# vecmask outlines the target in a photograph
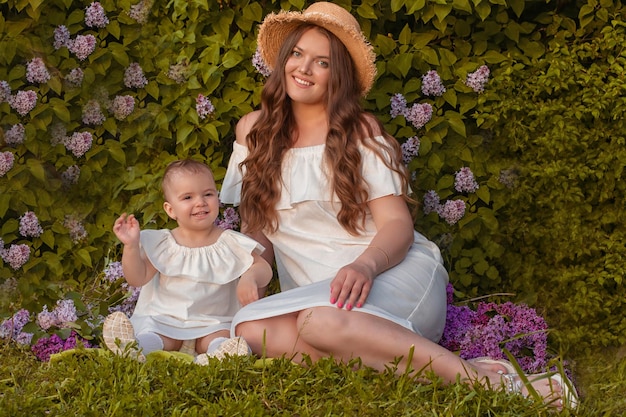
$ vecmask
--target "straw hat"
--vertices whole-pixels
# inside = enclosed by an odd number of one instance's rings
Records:
[[[289,34],[301,23],[310,23],[324,28],[334,34],[346,47],[354,63],[362,95],[366,95],[372,87],[376,73],[375,60],[376,56],[371,45],[364,36],[357,21],[350,13],[340,6],[327,2],[316,2],[301,12],[291,12],[283,11],[267,15],[260,27],[258,38],[258,46],[262,57],[268,67],[273,71],[280,48]]]

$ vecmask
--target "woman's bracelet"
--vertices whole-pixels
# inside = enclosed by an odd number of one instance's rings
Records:
[[[379,250],[385,256],[387,264],[385,265],[388,266],[390,265],[390,259],[387,253],[381,248],[377,246],[371,245],[369,245],[368,248],[371,248]]]

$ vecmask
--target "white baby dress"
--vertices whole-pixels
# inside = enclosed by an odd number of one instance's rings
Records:
[[[240,308],[236,293],[238,279],[253,263],[253,253],[262,253],[264,249],[258,242],[240,233],[230,230],[224,230],[214,244],[202,247],[192,248],[179,245],[169,229],[143,230],[140,236],[141,247],[150,261],[158,271],[151,281],[142,287],[131,321],[136,335],[145,332],[154,332],[178,340],[196,339],[220,330],[230,329],[232,317]]]

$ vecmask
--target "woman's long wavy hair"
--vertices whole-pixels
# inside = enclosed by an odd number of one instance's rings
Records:
[[[283,157],[296,141],[296,128],[290,99],[286,92],[285,65],[296,44],[304,32],[313,27],[325,34],[330,42],[330,76],[326,98],[326,107],[329,123],[324,159],[327,173],[331,176],[331,186],[341,203],[337,219],[344,229],[355,236],[363,230],[368,198],[367,186],[362,175],[362,161],[359,145],[367,146],[380,157],[388,167],[399,174],[402,180],[405,200],[412,202],[408,195],[408,173],[402,162],[401,150],[397,141],[385,132],[381,123],[374,116],[364,112],[360,103],[360,90],[350,54],[339,39],[323,28],[304,24],[295,29],[287,38],[280,50],[274,70],[267,80],[261,96],[261,108],[260,115],[247,136],[248,156],[239,166],[244,172],[240,209],[240,213],[245,222],[247,232],[267,231],[274,232],[279,228],[276,206],[280,196],[282,176],[281,169]],[[378,134],[385,138],[384,145],[372,139]]]

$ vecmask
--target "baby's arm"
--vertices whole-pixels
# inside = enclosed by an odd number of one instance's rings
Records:
[[[240,278],[237,288],[237,295],[241,305],[246,305],[259,299],[263,294],[273,275],[272,267],[259,255],[253,254],[254,259],[253,263],[250,267]]]
[[[123,244],[122,262],[122,266],[125,278],[129,285],[136,287],[141,287],[151,280],[156,271],[153,265],[141,254],[140,245],[140,230],[139,223],[132,214],[128,216],[125,212],[115,221],[113,229],[114,233]]]

